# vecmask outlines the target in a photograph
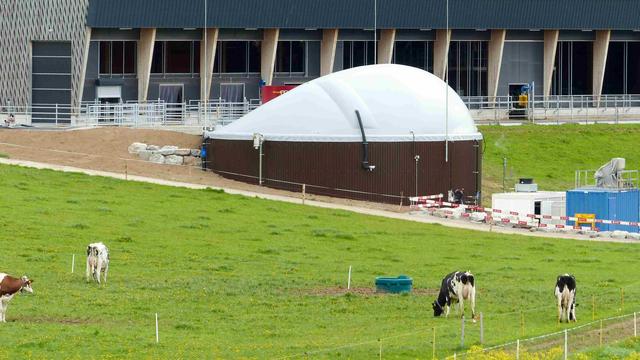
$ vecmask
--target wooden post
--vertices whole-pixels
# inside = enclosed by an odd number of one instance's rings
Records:
[[[603,320],[600,320],[600,327],[599,340],[599,344],[601,348],[603,344]]]
[[[484,331],[483,316],[483,312],[480,312],[480,344],[483,345],[484,343]]]
[[[637,337],[637,314],[638,313],[634,312],[634,337]]]
[[[306,184],[303,184],[302,187],[302,202],[303,206],[305,204],[306,196]]]
[[[463,316],[461,319],[461,348],[464,348],[465,326],[465,321]]]
[[[436,329],[437,328],[433,327],[432,348],[432,359],[436,359]]]

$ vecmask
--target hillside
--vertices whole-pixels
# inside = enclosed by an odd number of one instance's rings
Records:
[[[627,159],[627,169],[640,169],[640,153],[638,146],[640,142],[640,125],[611,125],[599,124],[597,125],[572,125],[550,126],[531,125],[506,127],[502,126],[481,126],[480,130],[485,138],[485,145],[483,163],[483,184],[484,200],[490,199],[490,193],[502,192],[503,158],[507,157],[507,172],[506,183],[507,191],[512,188],[519,177],[534,178],[541,190],[556,190],[561,191],[573,188],[576,169],[596,169],[614,157],[622,157]]]

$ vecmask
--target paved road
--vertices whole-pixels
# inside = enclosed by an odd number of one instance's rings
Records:
[[[396,212],[348,205],[323,202],[315,200],[305,200],[304,204],[317,207],[344,210],[358,213],[408,221],[432,224],[440,224],[444,226],[477,231],[492,232],[504,234],[513,234],[536,237],[585,240],[585,241],[631,243],[635,241],[627,239],[597,238],[593,239],[583,235],[575,234],[533,232],[523,229],[515,229],[476,223],[459,220],[446,219],[425,215]],[[0,158],[0,164],[13,165],[39,169],[47,169],[59,171],[81,173],[93,176],[98,176],[177,187],[196,189],[202,189],[209,188],[223,190],[227,193],[290,203],[302,204],[302,198],[298,197],[267,194],[229,188],[223,188],[198,184],[172,181],[161,179],[110,172],[92,170],[60,165],[20,160]]]

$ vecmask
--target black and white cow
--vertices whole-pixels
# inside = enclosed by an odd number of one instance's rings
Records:
[[[577,321],[575,312],[576,302],[576,280],[574,276],[570,274],[558,275],[555,290],[555,295],[557,300],[558,314],[558,321],[561,322],[566,318],[566,322]]]
[[[472,318],[475,322],[475,279],[473,274],[468,271],[466,272],[457,271],[449,274],[442,280],[441,288],[437,299],[433,303],[434,316],[439,316],[445,313],[445,317],[448,317],[451,303],[456,301],[462,317],[464,317],[464,301],[469,300],[471,304]]]

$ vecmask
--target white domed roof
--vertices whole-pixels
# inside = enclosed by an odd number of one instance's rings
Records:
[[[444,141],[446,136],[451,141],[482,139],[467,108],[456,92],[431,73],[412,67],[400,65],[370,65],[337,72],[306,83],[265,104],[232,123],[205,134],[208,138],[219,139],[250,140],[255,132],[262,134],[267,141],[351,142],[363,141],[355,110],[360,113],[367,140],[373,142],[412,141],[414,133],[416,141]],[[446,114],[446,101],[445,88],[448,89],[448,122]]]

